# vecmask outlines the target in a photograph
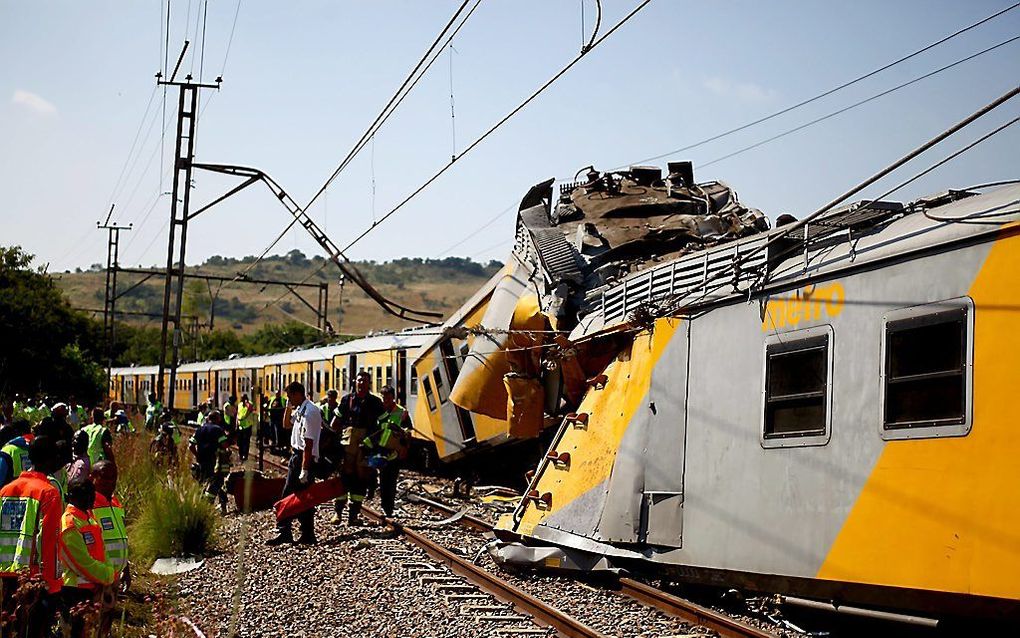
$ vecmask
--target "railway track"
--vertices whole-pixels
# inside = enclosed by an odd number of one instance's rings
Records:
[[[417,530],[391,519],[368,507],[363,507],[362,512],[376,524],[389,526],[404,540],[439,566],[420,560],[413,552],[389,545],[382,545],[379,549],[407,569],[409,576],[417,578],[421,584],[432,584],[449,603],[459,606],[461,614],[470,615],[489,630],[482,635],[535,636],[559,635],[568,638],[606,638],[605,634],[591,627],[450,550]],[[621,577],[616,580],[616,590],[624,596],[667,615],[710,630],[725,638],[775,638],[775,635],[715,611],[630,578]],[[493,531],[493,524],[475,516],[463,513],[455,522],[460,526],[480,533]],[[410,494],[410,501],[447,514],[461,514],[460,510],[432,499]],[[286,465],[263,455],[262,464],[286,473]],[[193,431],[189,425],[181,428]]]

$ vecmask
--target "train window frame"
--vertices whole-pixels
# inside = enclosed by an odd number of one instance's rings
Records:
[[[413,363],[409,365],[409,396],[418,396],[418,384],[419,378],[416,366]]]
[[[429,376],[427,375],[422,378],[422,384],[430,412],[436,412],[437,406],[434,394]]]
[[[448,392],[445,387],[446,385],[443,381],[439,367],[432,368],[431,376],[436,387],[436,393],[439,398],[440,405],[445,404],[448,400]]]
[[[975,305],[969,296],[949,299],[891,311],[884,315],[881,334],[879,389],[880,394],[878,418],[879,432],[883,440],[896,440],[961,437],[969,434],[973,425],[974,396],[973,379]],[[889,338],[891,333],[936,325],[958,321],[961,314],[964,333],[962,337],[963,354],[962,369],[964,399],[962,415],[958,418],[946,419],[939,423],[934,420],[922,420],[911,423],[890,425],[886,423],[890,365]],[[947,374],[952,371],[941,371],[922,374]]]
[[[832,431],[835,337],[832,325],[826,324],[804,329],[771,334],[766,337],[763,346],[761,405],[760,411],[759,440],[761,447],[765,449],[779,449],[803,447],[818,447],[828,444]],[[769,398],[768,391],[770,352],[774,355],[815,347],[824,341],[826,350],[824,398],[825,414],[823,429],[781,433],[767,433],[767,426]],[[806,348],[797,348],[801,344]]]

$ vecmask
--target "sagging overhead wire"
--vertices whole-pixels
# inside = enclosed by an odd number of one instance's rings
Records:
[[[866,73],[797,103],[752,121],[713,135],[698,141],[670,151],[619,166],[612,170],[621,170],[631,165],[648,163],[691,150],[770,120],[817,101],[844,89],[850,87],[922,54],[1011,11],[1020,6],[1019,1],[910,53]]]
[[[644,0],[620,20],[602,36],[593,41],[589,48],[581,52],[560,70],[533,92],[523,101],[476,139],[459,154],[401,201],[388,212],[348,243],[340,252],[346,252],[357,243],[427,188],[455,164],[457,160],[462,158],[478,146],[486,139],[527,106],[573,67],[591,51],[607,39],[649,4],[652,0]]]
[[[950,69],[1014,42],[1020,40],[1020,36],[1015,36],[987,48],[893,87],[875,94],[842,108],[836,110],[814,119],[808,122],[794,127],[704,163],[699,163],[699,168],[703,168],[726,160],[767,144],[851,110]]]
[[[465,0],[397,90],[329,178],[301,210],[307,211],[317,199],[326,191],[329,186],[374,137],[376,133],[395,111],[410,92],[439,57],[444,47],[452,41],[480,4],[482,0],[476,0],[473,6],[449,35],[444,45],[437,48],[437,44],[442,40],[470,0]],[[246,268],[242,275],[247,274],[277,245],[296,223],[296,219],[291,221],[266,249],[262,251],[261,256]]]

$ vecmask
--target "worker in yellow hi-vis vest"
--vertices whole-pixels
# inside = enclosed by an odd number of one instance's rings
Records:
[[[249,399],[248,394],[242,394],[241,400],[237,408],[237,423],[236,442],[239,454],[239,458],[242,464],[247,460],[249,453],[252,431],[257,418],[257,413],[254,405]]]

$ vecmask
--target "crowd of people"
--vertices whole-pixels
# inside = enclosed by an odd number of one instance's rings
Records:
[[[378,488],[382,510],[392,518],[400,467],[409,452],[412,426],[407,409],[397,403],[394,387],[384,385],[377,396],[371,392],[371,375],[362,371],[357,376],[354,390],[341,398],[336,390],[329,390],[320,404],[309,400],[302,384],[296,381],[274,395],[261,398],[261,410],[256,411],[247,394],[238,399],[232,395],[219,407],[211,400],[201,404],[197,419],[199,425],[188,444],[194,458],[193,475],[206,485],[206,492],[225,512],[227,499],[225,487],[231,464],[230,448],[235,443],[242,463],[247,459],[256,422],[259,445],[288,457],[288,473],[281,498],[308,489],[317,481],[340,475],[345,491],[336,498],[331,523],[338,526],[346,520],[348,526],[359,526],[361,505],[369,493]],[[296,542],[313,545],[316,541],[312,520],[315,510],[307,510],[298,516],[301,532]],[[278,520],[278,534],[267,542],[271,545],[294,542],[293,519]]]
[[[111,607],[117,587],[126,590],[131,580],[124,510],[116,495],[118,477],[112,431],[134,431],[126,412],[117,405],[89,410],[72,397],[66,402],[54,402],[48,397],[15,398],[0,410],[0,586],[2,590],[3,635],[16,633],[30,637],[48,635],[58,617],[64,620],[72,636],[84,635],[84,631],[108,636],[112,615],[103,612]]]
[[[128,588],[131,577],[124,509],[115,495],[118,477],[113,434],[136,432],[126,409],[115,401],[108,409],[88,409],[71,398],[55,403],[51,397],[17,397],[0,408],[0,587],[2,594],[0,635],[7,635],[3,623],[17,624],[19,636],[46,636],[58,618],[66,622],[73,637],[95,632],[107,636],[116,591]],[[248,459],[253,434],[261,447],[289,457],[288,472],[282,498],[310,488],[314,483],[338,474],[344,487],[333,503],[332,524],[346,524],[359,526],[362,501],[377,488],[385,515],[393,517],[398,473],[410,447],[411,422],[407,410],[397,403],[394,388],[384,385],[378,395],[371,393],[371,376],[366,371],[357,375],[354,390],[342,397],[332,389],[318,405],[307,398],[303,385],[297,381],[261,400],[258,410],[247,395],[229,397],[220,407],[212,399],[199,406],[194,434],[187,443],[194,460],[190,470],[225,514],[227,501],[225,484],[232,465],[231,447],[235,445],[242,465]],[[155,434],[150,449],[157,462],[176,465],[180,436],[171,414],[151,393],[144,414],[145,428]],[[296,542],[314,545],[313,508],[297,516],[301,532]],[[282,518],[269,545],[294,542],[292,519]]]

